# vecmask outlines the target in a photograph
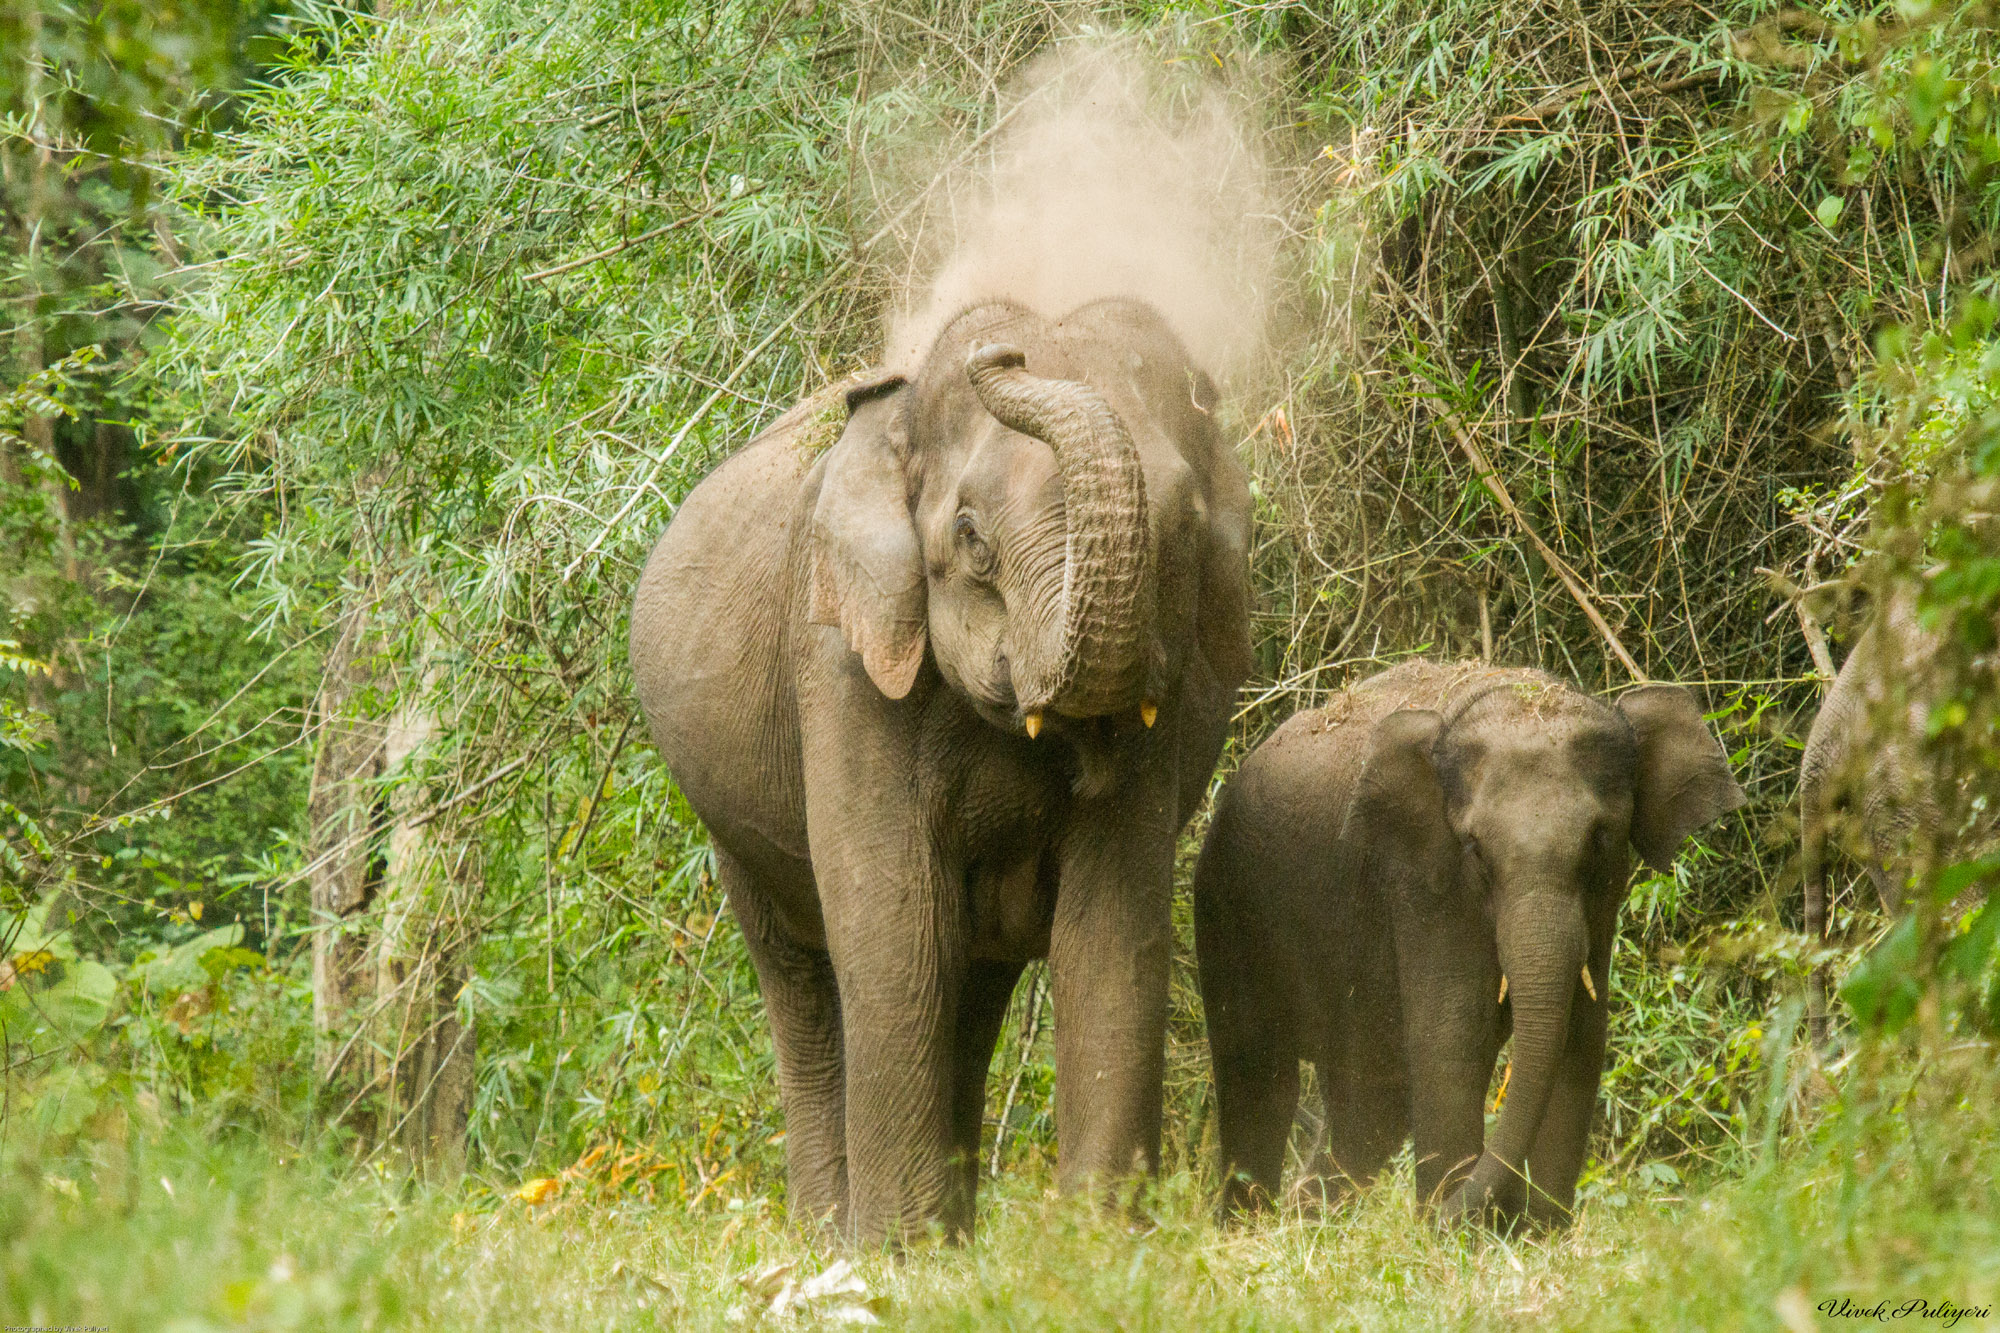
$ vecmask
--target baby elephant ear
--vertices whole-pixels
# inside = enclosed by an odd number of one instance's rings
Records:
[[[1700,706],[1686,688],[1670,685],[1647,685],[1620,696],[1616,704],[1633,729],[1639,750],[1630,841],[1645,863],[1656,871],[1668,870],[1683,839],[1698,828],[1746,803],[1747,797],[1730,773],[1725,752],[1702,718]]]
[[[841,437],[827,452],[819,495],[811,520],[810,618],[812,623],[840,628],[847,646],[860,656],[871,681],[891,700],[906,697],[923,662],[927,644],[927,599],[918,536],[907,493],[905,417],[901,376],[888,376],[860,383],[848,391],[849,420]]]
[[[1442,867],[1441,853],[1451,837],[1441,785],[1430,754],[1441,727],[1440,714],[1429,710],[1405,709],[1389,714],[1373,726],[1369,753],[1343,821],[1341,844],[1359,862],[1349,867],[1351,882],[1372,883],[1392,898],[1430,881]]]

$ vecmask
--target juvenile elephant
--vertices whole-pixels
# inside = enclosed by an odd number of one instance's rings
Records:
[[[1314,1063],[1325,1100],[1326,1147],[1308,1182],[1326,1188],[1369,1179],[1408,1136],[1415,1138],[1418,1195],[1457,1215],[1563,1219],[1572,1203],[1604,1060],[1610,949],[1634,848],[1651,867],[1666,869],[1686,835],[1745,800],[1692,695],[1677,686],[1646,685],[1605,703],[1539,671],[1413,662],[1368,679],[1320,709],[1295,715],[1252,753],[1223,792],[1195,876],[1196,945],[1217,1089],[1226,1214],[1274,1196],[1297,1103],[1300,1059]],[[1483,1106],[1498,1051],[1511,1032],[1515,1043],[1505,1104],[1490,1142],[1484,1137]]]
[[[837,1219],[860,1240],[970,1228],[987,1069],[1011,993],[1027,960],[1049,957],[1056,1021],[1058,1172],[1064,1186],[1154,1166],[1159,1146],[1175,836],[1204,794],[1249,657],[1246,475],[1215,427],[1216,389],[1153,308],[1107,299],[1053,321],[1012,303],[985,303],[958,314],[910,376],[883,374],[846,383],[798,406],[688,495],[646,564],[633,606],[631,659],[657,748],[712,835],[721,880],[756,965],[776,1047],[795,1215]]]

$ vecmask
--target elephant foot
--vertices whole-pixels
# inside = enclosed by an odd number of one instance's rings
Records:
[[[1329,1163],[1328,1169],[1301,1176],[1286,1194],[1285,1211],[1303,1222],[1316,1222],[1332,1216],[1346,1206],[1359,1191],[1357,1186]]]
[[[1474,1177],[1463,1182],[1448,1195],[1438,1207],[1437,1218],[1440,1227],[1448,1230],[1464,1227],[1475,1227],[1494,1231],[1503,1235],[1511,1235],[1521,1227],[1526,1214],[1520,1199],[1507,1197],[1512,1192]]]
[[[1451,1191],[1437,1206],[1436,1219],[1440,1227],[1448,1230],[1479,1222],[1487,1205],[1488,1191],[1475,1190],[1472,1182],[1466,1181]]]
[[[1246,1175],[1238,1174],[1226,1182],[1216,1212],[1217,1224],[1226,1227],[1247,1225],[1272,1211],[1275,1202],[1269,1191]]]

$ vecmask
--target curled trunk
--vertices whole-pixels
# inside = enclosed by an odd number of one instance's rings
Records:
[[[1153,568],[1143,470],[1128,428],[1103,397],[1085,383],[1040,378],[1026,372],[1024,354],[1012,347],[989,345],[972,352],[967,364],[968,377],[983,406],[1006,427],[1045,441],[1054,452],[1063,488],[1065,533],[1062,563],[1047,570],[1046,587],[1030,585],[1014,647],[1012,674],[1017,703],[1023,714],[1049,709],[1082,718],[1117,711],[1138,704],[1145,683],[1146,633],[1154,607]]]

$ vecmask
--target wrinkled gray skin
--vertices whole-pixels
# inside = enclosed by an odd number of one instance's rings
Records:
[[[1608,963],[1633,851],[1664,870],[1687,834],[1745,800],[1692,695],[1677,686],[1647,685],[1606,703],[1538,671],[1417,662],[1392,669],[1287,722],[1251,755],[1223,793],[1195,875],[1196,943],[1218,1095],[1225,1215],[1267,1203],[1275,1194],[1298,1097],[1300,1059],[1314,1063],[1325,1099],[1326,1146],[1305,1186],[1334,1192],[1370,1178],[1406,1138],[1414,1137],[1418,1194],[1446,1215],[1559,1222],[1572,1204],[1604,1059]],[[1484,1136],[1483,1105],[1501,1044],[1514,1039],[1509,1090],[1491,1139]]]
[[[850,412],[837,442],[815,455],[833,394],[801,404],[692,491],[648,560],[633,606],[631,654],[641,700],[660,753],[713,836],[722,883],[755,963],[775,1039],[795,1216],[833,1219],[861,1241],[970,1229],[985,1077],[1010,994],[1028,960],[1048,956],[1056,1015],[1059,1178],[1066,1188],[1155,1166],[1159,1147],[1174,838],[1203,796],[1248,659],[1247,478],[1214,426],[1215,389],[1154,311],[1131,301],[1098,301],[1054,323],[1011,304],[983,304],[957,316],[910,378],[882,376],[842,386]]]
[[[1907,908],[1912,842],[1937,829],[1939,814],[1932,778],[1919,752],[1926,725],[1937,636],[1921,628],[1908,602],[1896,603],[1864,631],[1834,681],[1809,732],[1802,758],[1799,790],[1806,932],[1822,943],[1827,935],[1826,892],[1829,844],[1838,834],[1867,870],[1886,913],[1896,914]],[[1827,1033],[1827,977],[1816,971],[1809,998],[1811,1032],[1816,1041]]]

